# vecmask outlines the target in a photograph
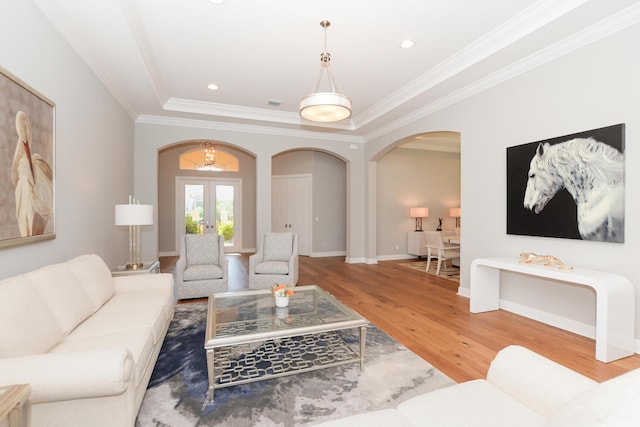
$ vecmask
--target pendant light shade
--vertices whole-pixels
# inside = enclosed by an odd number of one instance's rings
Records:
[[[324,50],[321,54],[321,67],[316,84],[315,88],[313,93],[303,98],[300,103],[300,115],[305,119],[316,122],[334,122],[346,119],[351,116],[351,100],[340,92],[332,71],[330,53],[326,51],[326,28],[331,25],[328,20],[324,20],[319,24],[325,29],[325,45]],[[320,92],[319,90],[322,79],[326,73],[331,92]]]

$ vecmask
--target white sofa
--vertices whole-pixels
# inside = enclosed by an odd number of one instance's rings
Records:
[[[402,403],[395,409],[384,409],[317,424],[324,427],[394,427],[435,427],[514,427],[545,426],[549,427],[598,426],[625,427],[640,426],[640,368],[605,382],[598,383],[578,373],[520,346],[509,346],[498,353],[491,364],[486,380],[477,380],[461,383],[417,396]]]
[[[31,387],[31,426],[83,426],[133,426],[174,310],[173,276],[169,274],[147,274],[113,277],[102,259],[96,255],[83,255],[64,263],[50,265],[0,282],[0,385],[28,383]]]

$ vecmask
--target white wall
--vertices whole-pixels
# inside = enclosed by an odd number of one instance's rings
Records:
[[[517,257],[521,251],[555,255],[570,265],[619,273],[630,279],[636,287],[636,307],[640,308],[640,272],[637,268],[637,255],[640,251],[640,201],[635,193],[640,177],[640,153],[638,148],[640,139],[640,117],[638,113],[640,56],[635,54],[640,36],[640,24],[630,27],[503,83],[386,136],[367,143],[367,158],[372,159],[376,154],[406,136],[421,132],[440,130],[458,131],[461,135],[461,155],[463,230],[461,277],[461,293],[468,293],[470,263],[474,258],[498,256]],[[624,244],[605,243],[562,239],[506,235],[506,148],[512,146],[610,125],[626,122],[626,235]],[[512,310],[527,311],[545,320],[559,315],[564,326],[576,321],[594,328],[595,296],[588,290],[511,275],[503,275],[502,295]],[[640,336],[640,310],[636,309],[636,337]]]
[[[56,103],[55,192],[56,239],[22,246],[0,249],[0,278],[12,276],[49,263],[63,261],[83,253],[98,253],[111,267],[124,262],[128,259],[127,230],[120,230],[114,226],[114,204],[125,202],[133,187],[133,121],[117,103],[86,65],[30,1],[16,0],[4,0],[0,6],[0,55],[2,67],[51,100]],[[14,148],[11,141],[11,157]]]

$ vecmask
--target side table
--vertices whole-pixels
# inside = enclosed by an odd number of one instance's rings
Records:
[[[160,265],[159,261],[152,261],[148,262],[144,262],[143,267],[135,270],[127,269],[125,265],[118,266],[111,270],[111,275],[114,276],[137,275],[140,274],[156,274],[160,272]]]
[[[426,244],[426,238],[424,232],[420,231],[408,231],[407,234],[407,252],[410,254],[420,256],[427,256],[427,251],[425,246]]]
[[[26,384],[12,385],[4,387],[0,387],[0,426],[5,427],[28,427],[30,424],[30,404],[29,399],[31,391],[30,386]]]

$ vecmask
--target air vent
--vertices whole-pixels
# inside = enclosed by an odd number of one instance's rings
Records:
[[[268,105],[271,106],[277,107],[281,105],[283,101],[282,100],[272,99],[268,99]]]

